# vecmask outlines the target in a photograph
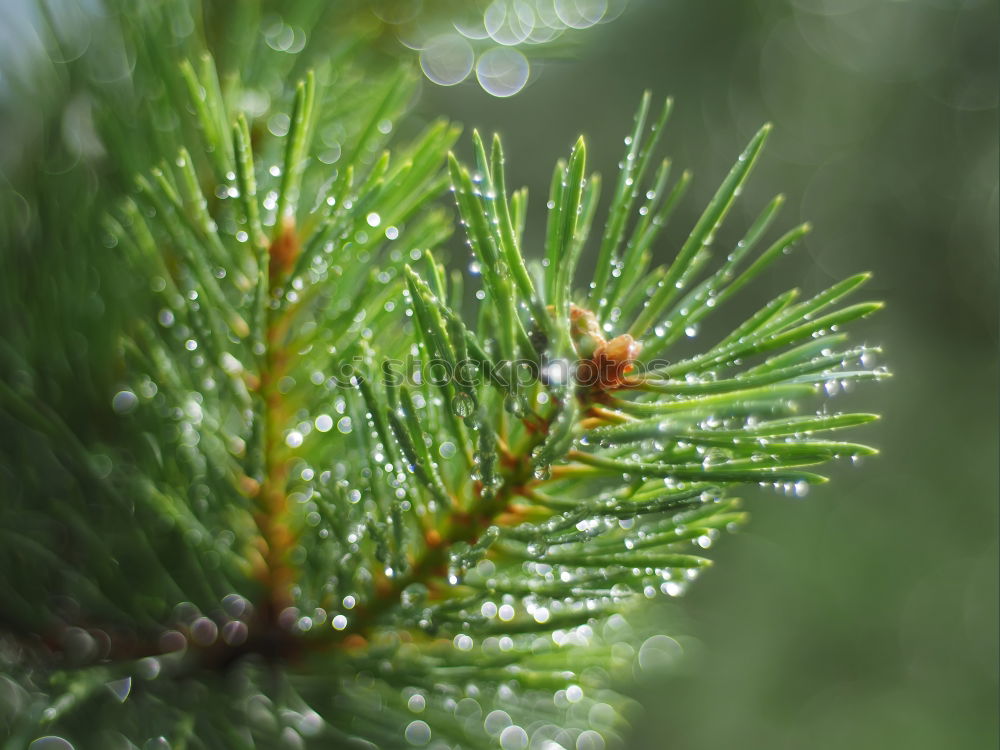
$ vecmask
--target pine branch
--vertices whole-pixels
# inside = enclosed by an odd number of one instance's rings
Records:
[[[581,137],[553,172],[542,253],[525,257],[526,191],[509,189],[501,140],[473,133],[471,165],[451,154],[459,128],[439,121],[409,139],[393,135],[416,84],[411,64],[378,65],[356,50],[379,34],[352,3],[337,9],[311,2],[259,33],[256,3],[196,20],[184,3],[122,11],[141,60],[135,85],[153,90],[122,105],[174,126],[128,138],[127,117],[107,127],[122,136],[121,169],[136,174],[134,189],[103,218],[105,253],[148,286],[136,314],[123,316],[117,354],[122,379],[111,401],[124,440],[113,444],[85,436],[30,386],[0,385],[0,416],[42,445],[52,483],[21,481],[2,555],[5,572],[42,571],[42,594],[5,581],[0,624],[19,655],[4,659],[20,685],[40,683],[10,735],[29,739],[44,727],[84,737],[88,705],[138,741],[152,731],[196,747],[270,745],[301,734],[322,746],[358,738],[386,747],[442,741],[474,747],[617,742],[627,727],[628,702],[611,688],[645,634],[632,614],[650,597],[679,595],[710,561],[701,553],[748,518],[734,492],[757,483],[800,495],[825,478],[813,469],[835,459],[873,454],[875,449],[826,435],[870,422],[875,415],[832,413],[822,399],[848,384],[887,375],[872,363],[877,347],[849,345],[842,328],[880,309],[878,302],[843,304],[868,276],[854,276],[800,302],[795,289],[772,300],[702,353],[667,362],[663,355],[806,236],[807,224],[766,242],[784,199],[770,200],[730,253],[715,261],[715,239],[762,151],[770,126],[755,134],[670,262],[652,267],[660,234],[691,180],[656,154],[672,105],[642,98],[602,228],[595,228],[601,181],[587,171],[587,145]],[[438,261],[453,220],[437,202],[449,187],[478,272],[477,310],[470,313],[464,279]],[[138,44],[189,21],[176,63],[162,46]],[[321,35],[303,53],[286,53],[304,27]],[[579,260],[594,249],[595,278],[580,281]],[[4,370],[30,372],[10,345]],[[230,21],[235,42],[207,44]],[[96,697],[106,684],[118,698],[113,711]],[[73,602],[57,613],[44,598],[52,594]],[[6,448],[5,467],[27,455]]]

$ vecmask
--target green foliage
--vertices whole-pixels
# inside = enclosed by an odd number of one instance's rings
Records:
[[[412,63],[378,50],[379,29],[353,4],[294,3],[281,23],[250,2],[199,17],[179,2],[119,10],[123,37],[137,57],[128,94],[103,88],[101,134],[118,177],[135,174],[134,186],[73,215],[109,285],[118,280],[135,298],[109,291],[115,352],[79,364],[86,398],[108,428],[89,429],[53,390],[75,366],[50,373],[49,353],[33,353],[27,339],[45,329],[56,340],[61,319],[32,309],[22,333],[5,335],[0,407],[5,428],[4,472],[11,485],[2,513],[3,686],[16,710],[0,716],[13,748],[47,733],[116,746],[157,737],[191,747],[330,746],[356,738],[384,747],[442,742],[447,746],[520,748],[545,739],[581,748],[622,741],[629,705],[613,688],[629,671],[645,634],[625,617],[649,597],[680,594],[709,561],[700,554],[722,533],[746,521],[734,489],[755,482],[799,494],[824,477],[804,468],[873,450],[824,435],[875,417],[828,412],[821,391],[885,374],[867,367],[869,347],[849,345],[841,327],[878,309],[878,303],[841,304],[867,277],[855,276],[802,302],[785,292],[702,353],[666,361],[674,346],[803,237],[804,225],[761,247],[783,200],[771,200],[730,252],[716,250],[715,236],[752,170],[770,129],[756,133],[669,264],[655,266],[656,240],[691,179],[653,161],[672,104],[650,121],[651,96],[642,99],[602,229],[593,231],[602,182],[588,171],[582,138],[554,169],[542,254],[525,254],[526,191],[508,188],[501,140],[473,134],[470,165],[450,155],[460,130],[442,121],[409,132],[401,119],[415,87]],[[449,272],[436,258],[453,225],[441,197],[450,185],[477,273]],[[55,269],[56,309],[72,308],[83,293]],[[314,29],[300,51],[283,51],[272,35]],[[62,231],[42,212],[33,223],[37,245]],[[597,257],[593,281],[580,286],[578,266],[592,244]],[[55,180],[35,186],[38,200],[58,195]],[[473,313],[466,296],[468,277],[480,281]],[[6,306],[27,305],[27,295],[12,288]]]

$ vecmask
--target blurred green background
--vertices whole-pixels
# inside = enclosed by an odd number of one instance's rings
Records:
[[[676,164],[695,171],[692,193],[659,245],[662,260],[674,252],[743,144],[765,120],[776,125],[763,159],[721,239],[724,246],[774,193],[786,193],[785,227],[807,218],[816,226],[808,241],[744,296],[760,301],[791,285],[812,293],[857,270],[874,271],[866,296],[887,300],[887,309],[854,330],[870,343],[880,343],[895,378],[836,397],[833,405],[882,412],[885,420],[858,436],[883,451],[860,467],[841,466],[830,482],[800,501],[765,492],[747,498],[754,517],[748,529],[712,550],[717,563],[676,606],[662,608],[663,628],[685,642],[687,654],[676,673],[641,685],[639,697],[648,710],[636,723],[635,748],[683,750],[829,748],[992,748],[997,746],[998,466],[997,424],[998,4],[984,0],[632,0],[620,19],[586,33],[574,59],[535,64],[530,85],[512,100],[492,99],[471,81],[450,89],[428,87],[420,106],[424,114],[442,114],[505,137],[512,180],[530,186],[538,222],[552,165],[581,131],[590,138],[590,156],[603,175],[612,174],[642,89],[676,97],[676,109],[664,140]]]

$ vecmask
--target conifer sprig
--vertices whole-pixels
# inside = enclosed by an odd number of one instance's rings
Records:
[[[63,555],[24,533],[4,532],[9,570],[35,560],[73,607],[35,622],[41,604],[6,581],[3,626],[20,640],[11,669],[26,708],[10,734],[30,740],[40,729],[83,734],[84,706],[97,705],[134,742],[161,735],[178,745],[252,747],[315,739],[318,746],[361,739],[384,748],[440,742],[461,747],[603,747],[624,737],[629,703],[611,688],[647,634],[631,615],[646,598],[679,595],[709,562],[703,551],[747,518],[734,491],[759,483],[799,495],[825,478],[812,469],[831,460],[875,453],[863,444],[831,439],[828,433],[873,421],[875,415],[832,412],[823,399],[849,384],[886,375],[872,364],[877,348],[849,344],[842,327],[879,309],[879,303],[844,303],[868,278],[859,274],[800,302],[795,290],[780,295],[699,354],[668,361],[672,348],[803,238],[806,224],[766,242],[784,199],[770,200],[727,255],[715,239],[768,139],[767,125],[752,138],[675,254],[656,243],[691,181],[656,154],[672,105],[642,98],[602,228],[595,228],[602,180],[587,171],[587,145],[581,137],[553,172],[542,253],[525,254],[526,191],[508,187],[502,142],[473,133],[471,164],[452,155],[460,130],[443,121],[388,144],[413,89],[409,71],[362,78],[349,63],[349,46],[334,47],[324,63],[306,70],[294,54],[281,59],[280,72],[302,75],[289,93],[253,59],[227,48],[227,65],[194,44],[180,64],[151,60],[164,92],[143,103],[161,114],[184,102],[159,154],[104,220],[109,253],[150,284],[149,314],[125,321],[118,352],[123,375],[112,404],[130,441],[113,456],[113,472],[27,389],[0,385],[3,414],[60,443],[59,462],[75,491],[50,502],[73,546]],[[438,202],[450,186],[475,272],[449,272],[439,260],[453,221]],[[280,106],[251,111],[262,80],[282,95]],[[163,21],[152,11],[136,11],[134,30]],[[594,279],[580,279],[580,262],[594,250]],[[143,587],[124,581],[120,567],[134,568]],[[100,511],[87,507],[87,496],[106,500]],[[35,517],[22,505],[21,529]]]

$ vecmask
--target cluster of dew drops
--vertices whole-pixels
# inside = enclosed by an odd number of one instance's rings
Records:
[[[448,29],[419,23],[414,15],[398,12],[384,16],[384,20],[396,24],[398,38],[406,46],[418,52],[421,67],[427,79],[441,86],[454,86],[474,75],[483,90],[497,98],[516,95],[528,83],[531,67],[528,57],[518,48],[548,44],[568,31],[586,29],[614,18],[623,10],[625,0],[495,0],[480,13],[476,9],[463,19],[454,21]],[[411,1],[398,6],[416,7],[417,3]]]

